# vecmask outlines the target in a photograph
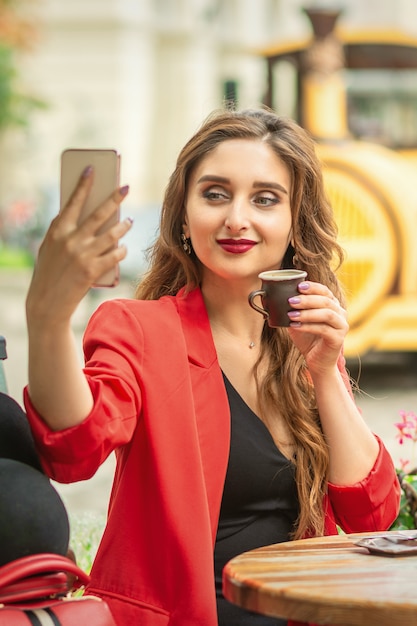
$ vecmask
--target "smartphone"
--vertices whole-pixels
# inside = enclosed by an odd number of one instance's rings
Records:
[[[94,179],[92,188],[80,215],[79,223],[83,222],[89,214],[111,195],[114,190],[119,186],[120,176],[120,156],[116,150],[110,149],[66,149],[61,156],[60,206],[61,210],[66,205],[77,185],[79,179],[86,167],[93,166],[94,170]],[[116,266],[100,277],[93,287],[113,287],[119,283],[119,268]],[[103,232],[119,221],[119,210],[103,225],[99,232]]]

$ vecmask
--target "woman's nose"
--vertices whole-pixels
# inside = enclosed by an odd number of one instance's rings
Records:
[[[242,230],[246,230],[249,226],[248,212],[243,201],[235,200],[230,204],[225,220],[225,224],[228,230],[232,232],[238,232]]]

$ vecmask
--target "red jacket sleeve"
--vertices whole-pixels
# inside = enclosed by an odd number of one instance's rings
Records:
[[[381,440],[377,437],[380,446],[379,453],[373,468],[365,479],[351,486],[340,486],[329,483],[328,488],[328,497],[335,521],[346,533],[387,530],[398,516],[400,497],[400,486],[392,459]]]
[[[59,431],[52,431],[32,405],[27,388],[24,392],[25,407],[39,452],[44,470],[50,477],[59,482],[66,483],[89,479],[94,475],[98,468],[114,450],[130,441],[137,423],[141,407],[141,392],[137,372],[137,364],[141,362],[141,351],[143,344],[140,326],[126,308],[112,302],[101,305],[89,322],[84,339],[85,366],[84,371],[94,398],[94,405],[90,414],[77,426]]]

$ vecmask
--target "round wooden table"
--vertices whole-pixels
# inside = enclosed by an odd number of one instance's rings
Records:
[[[257,549],[235,557],[225,566],[223,574],[223,591],[226,598],[233,603],[245,609],[266,615],[325,625],[362,626],[417,626],[417,556],[382,556],[369,553],[368,549],[356,545],[352,542],[367,537],[378,537],[386,533],[365,533],[315,538],[282,543]]]

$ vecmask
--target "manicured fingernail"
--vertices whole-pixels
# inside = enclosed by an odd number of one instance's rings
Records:
[[[311,285],[307,282],[301,282],[300,284],[299,282],[298,288],[302,290],[308,290],[310,286]]]
[[[288,315],[291,319],[299,317],[301,314],[301,312],[297,310],[293,310],[288,312]]]
[[[82,175],[83,178],[86,178],[90,176],[93,170],[93,167],[90,165],[86,167],[83,172]]]
[[[129,190],[129,185],[122,186],[119,190],[120,195],[125,196],[126,196]]]
[[[290,322],[290,327],[294,328],[301,327],[301,322]]]
[[[132,225],[134,221],[133,218],[132,218],[128,216],[129,217],[126,217],[124,221],[125,221],[125,223],[131,226]]]
[[[299,304],[301,301],[300,297],[296,296],[293,296],[288,299],[289,304],[293,305],[294,304]]]

